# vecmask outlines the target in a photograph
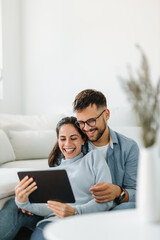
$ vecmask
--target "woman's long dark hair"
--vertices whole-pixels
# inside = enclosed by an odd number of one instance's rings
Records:
[[[48,165],[51,167],[58,166],[60,164],[60,160],[62,157],[63,156],[59,147],[58,142],[59,141],[57,141],[48,157]],[[68,124],[72,124],[75,128],[80,134],[83,139],[85,138],[85,134],[80,130],[81,129],[77,127],[75,123],[76,123],[77,119],[76,118],[72,116],[73,117],[66,117],[61,119],[58,123],[56,127],[57,138],[58,140],[59,135],[59,131],[62,125]]]

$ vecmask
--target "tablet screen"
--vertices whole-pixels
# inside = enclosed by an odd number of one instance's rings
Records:
[[[22,171],[17,173],[19,177],[20,181],[21,180],[26,176],[30,177],[34,177],[33,178],[37,184],[37,188],[34,192],[30,194],[29,199],[31,203],[45,203],[49,200],[60,201],[58,202],[69,203],[74,203],[75,199],[73,193],[69,180],[66,170],[38,170],[34,171]]]

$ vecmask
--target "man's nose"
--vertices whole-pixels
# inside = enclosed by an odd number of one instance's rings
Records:
[[[85,121],[84,128],[83,126],[82,130],[87,131],[91,129],[91,128]]]

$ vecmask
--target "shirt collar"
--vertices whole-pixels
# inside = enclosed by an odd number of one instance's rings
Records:
[[[66,165],[70,164],[74,162],[80,158],[84,157],[83,156],[83,153],[81,152],[80,154],[73,158],[69,159],[65,159],[63,158],[61,162],[61,165]]]
[[[112,149],[113,149],[113,145],[112,136],[110,134],[110,139],[109,144]]]
[[[118,144],[118,140],[115,132],[110,128],[109,127],[110,137],[110,146],[113,150],[114,146],[114,144]]]

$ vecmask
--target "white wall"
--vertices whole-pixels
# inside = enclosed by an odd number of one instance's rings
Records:
[[[16,112],[20,111],[26,114],[45,113],[51,113],[55,111],[63,111],[63,109],[71,109],[75,95],[80,91],[87,88],[94,88],[103,92],[107,96],[109,108],[123,106],[128,106],[125,94],[122,92],[117,75],[126,75],[126,66],[128,62],[138,65],[139,61],[139,52],[134,48],[135,43],[139,43],[143,48],[149,59],[152,75],[155,82],[160,74],[159,66],[160,58],[160,0],[154,0],[84,0],[20,0],[20,10],[21,14],[20,18],[21,48],[22,59],[20,67],[22,71],[21,81],[22,85],[22,95],[17,97],[15,92],[11,95],[21,99],[23,106],[18,105],[18,99],[13,101],[17,104]],[[17,84],[17,93],[19,92],[19,88]],[[10,39],[5,45],[10,44]],[[7,73],[11,76],[11,73]]]
[[[3,55],[3,99],[0,99],[0,112],[7,113],[22,113],[22,107],[21,84],[21,75],[20,77],[21,72],[20,49],[20,9],[19,0],[2,0],[2,33]]]
[[[55,109],[70,108],[76,94],[80,91],[86,88],[94,88],[103,91],[107,97],[110,107],[115,107],[127,104],[126,98],[120,87],[116,76],[125,72],[127,62],[137,59],[139,62],[139,55],[134,46],[138,42],[144,49],[149,58],[151,65],[152,74],[156,77],[160,74],[159,68],[160,56],[160,0],[152,0],[87,0],[24,0],[22,5],[23,9],[23,58],[23,64],[24,68],[23,77],[24,83],[23,87],[24,101],[24,113],[48,113],[54,111]]]

